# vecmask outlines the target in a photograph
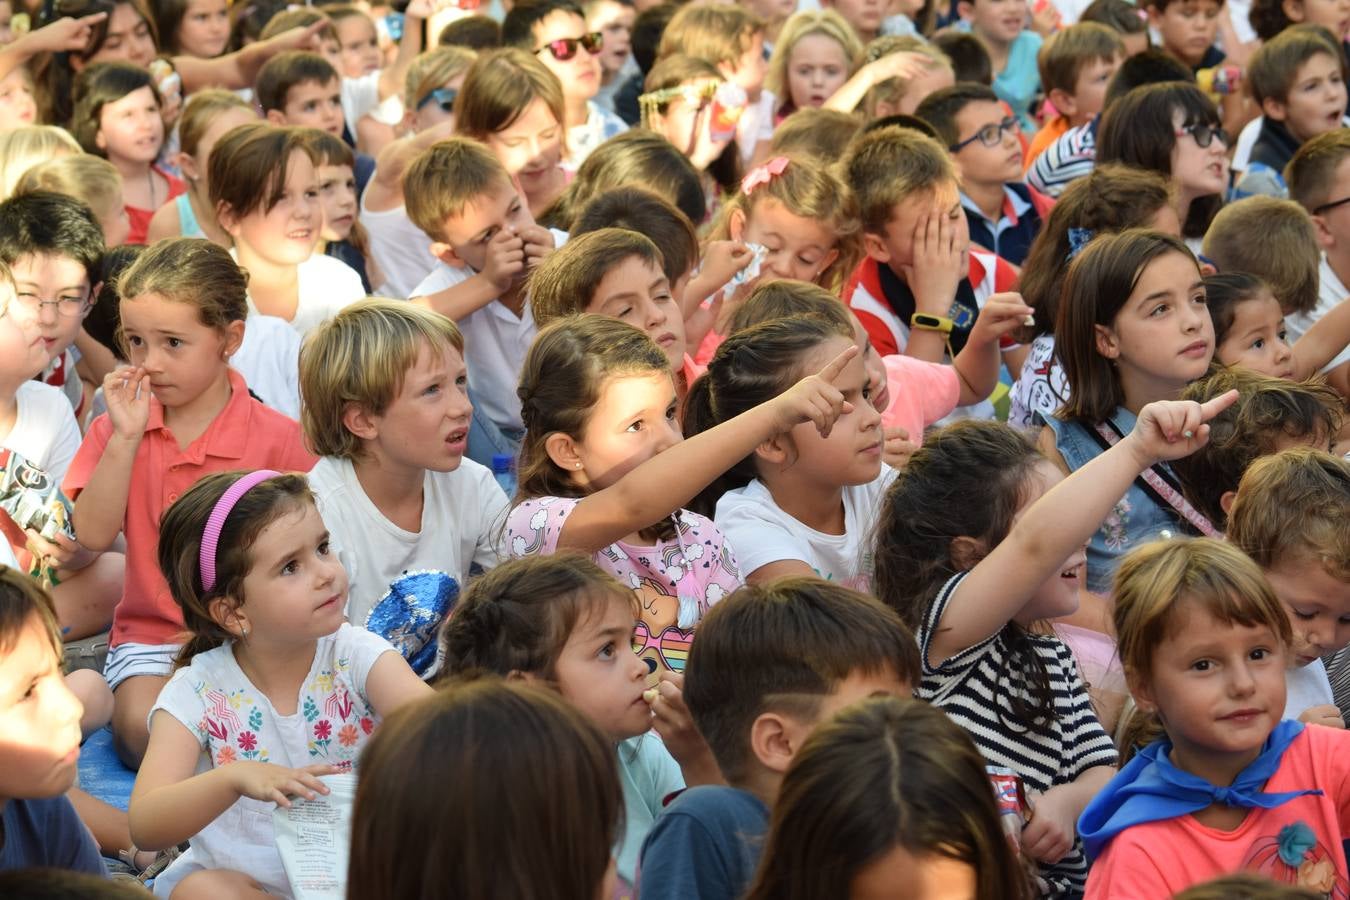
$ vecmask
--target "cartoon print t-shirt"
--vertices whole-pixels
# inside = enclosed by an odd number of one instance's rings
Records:
[[[291,715],[280,715],[266,696],[255,687],[239,667],[230,644],[199,654],[170,678],[150,714],[152,728],[156,711],[163,710],[184,725],[197,739],[203,751],[198,772],[242,761],[265,762],[292,768],[327,763],[351,770],[379,721],[364,695],[367,676],[381,654],[397,651],[382,637],[345,623],[334,633],[318,640],[314,658]],[[156,881],[170,886],[198,868],[228,868],[247,872],[271,889],[284,888],[283,896],[290,893],[270,825],[275,804],[242,798],[191,839],[191,850],[176,860]]]
[[[675,516],[677,533],[650,546],[637,546],[617,541],[592,556],[596,564],[633,590],[640,601],[640,618],[634,636],[634,647],[652,667],[682,672],[695,626],[709,607],[743,584],[736,559],[721,530],[708,518],[682,509]],[[575,498],[538,497],[516,505],[508,515],[506,529],[508,551],[513,558],[556,552],[563,524],[579,501]]]
[[[1202,825],[1191,815],[1130,827],[1112,839],[1090,870],[1085,897],[1118,900],[1151,900],[1172,895],[1191,886],[1234,871],[1252,871],[1284,884],[1297,885],[1333,900],[1350,898],[1350,887],[1342,841],[1350,832],[1350,732],[1310,725],[1286,749],[1279,768],[1262,789],[1268,794],[1318,788],[1322,795],[1304,795],[1271,809],[1252,809],[1239,827],[1229,833]]]

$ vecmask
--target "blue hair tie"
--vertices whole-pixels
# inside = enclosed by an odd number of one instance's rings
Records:
[[[1093,230],[1082,228],[1072,227],[1068,229],[1068,239],[1070,248],[1067,259],[1072,260],[1090,243],[1094,236]]]

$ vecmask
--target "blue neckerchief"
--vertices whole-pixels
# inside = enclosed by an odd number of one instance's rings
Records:
[[[1180,817],[1202,810],[1215,803],[1236,807],[1272,809],[1303,795],[1321,795],[1323,791],[1314,789],[1279,793],[1265,793],[1260,789],[1278,769],[1284,752],[1304,728],[1303,723],[1284,719],[1274,729],[1258,757],[1238,774],[1231,786],[1221,787],[1175,767],[1168,758],[1172,745],[1166,739],[1152,743],[1131,760],[1086,807],[1079,820],[1078,827],[1089,860],[1095,857],[1113,837],[1131,826]]]

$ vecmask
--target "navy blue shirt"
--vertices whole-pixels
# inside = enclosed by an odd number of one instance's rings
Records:
[[[69,800],[64,795],[43,799],[13,799],[5,801],[0,820],[3,824],[3,844],[0,848],[0,870],[41,867],[59,868],[103,876],[107,875],[98,849],[89,831],[80,820]]]
[[[962,193],[962,205],[965,212],[971,241],[1020,267],[1025,260],[1032,242],[1039,232],[1042,222],[1028,187],[1021,183],[1006,183],[1001,221],[990,223],[966,196]]]
[[[761,855],[769,821],[769,810],[757,796],[736,788],[709,785],[686,789],[662,811],[645,839],[641,850],[638,887],[642,900],[736,900],[751,886]]]

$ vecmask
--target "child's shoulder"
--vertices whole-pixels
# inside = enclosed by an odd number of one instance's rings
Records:
[[[409,297],[420,297],[436,293],[458,285],[469,279],[474,274],[472,270],[466,266],[453,266],[438,258],[429,273],[417,285],[410,293]]]

